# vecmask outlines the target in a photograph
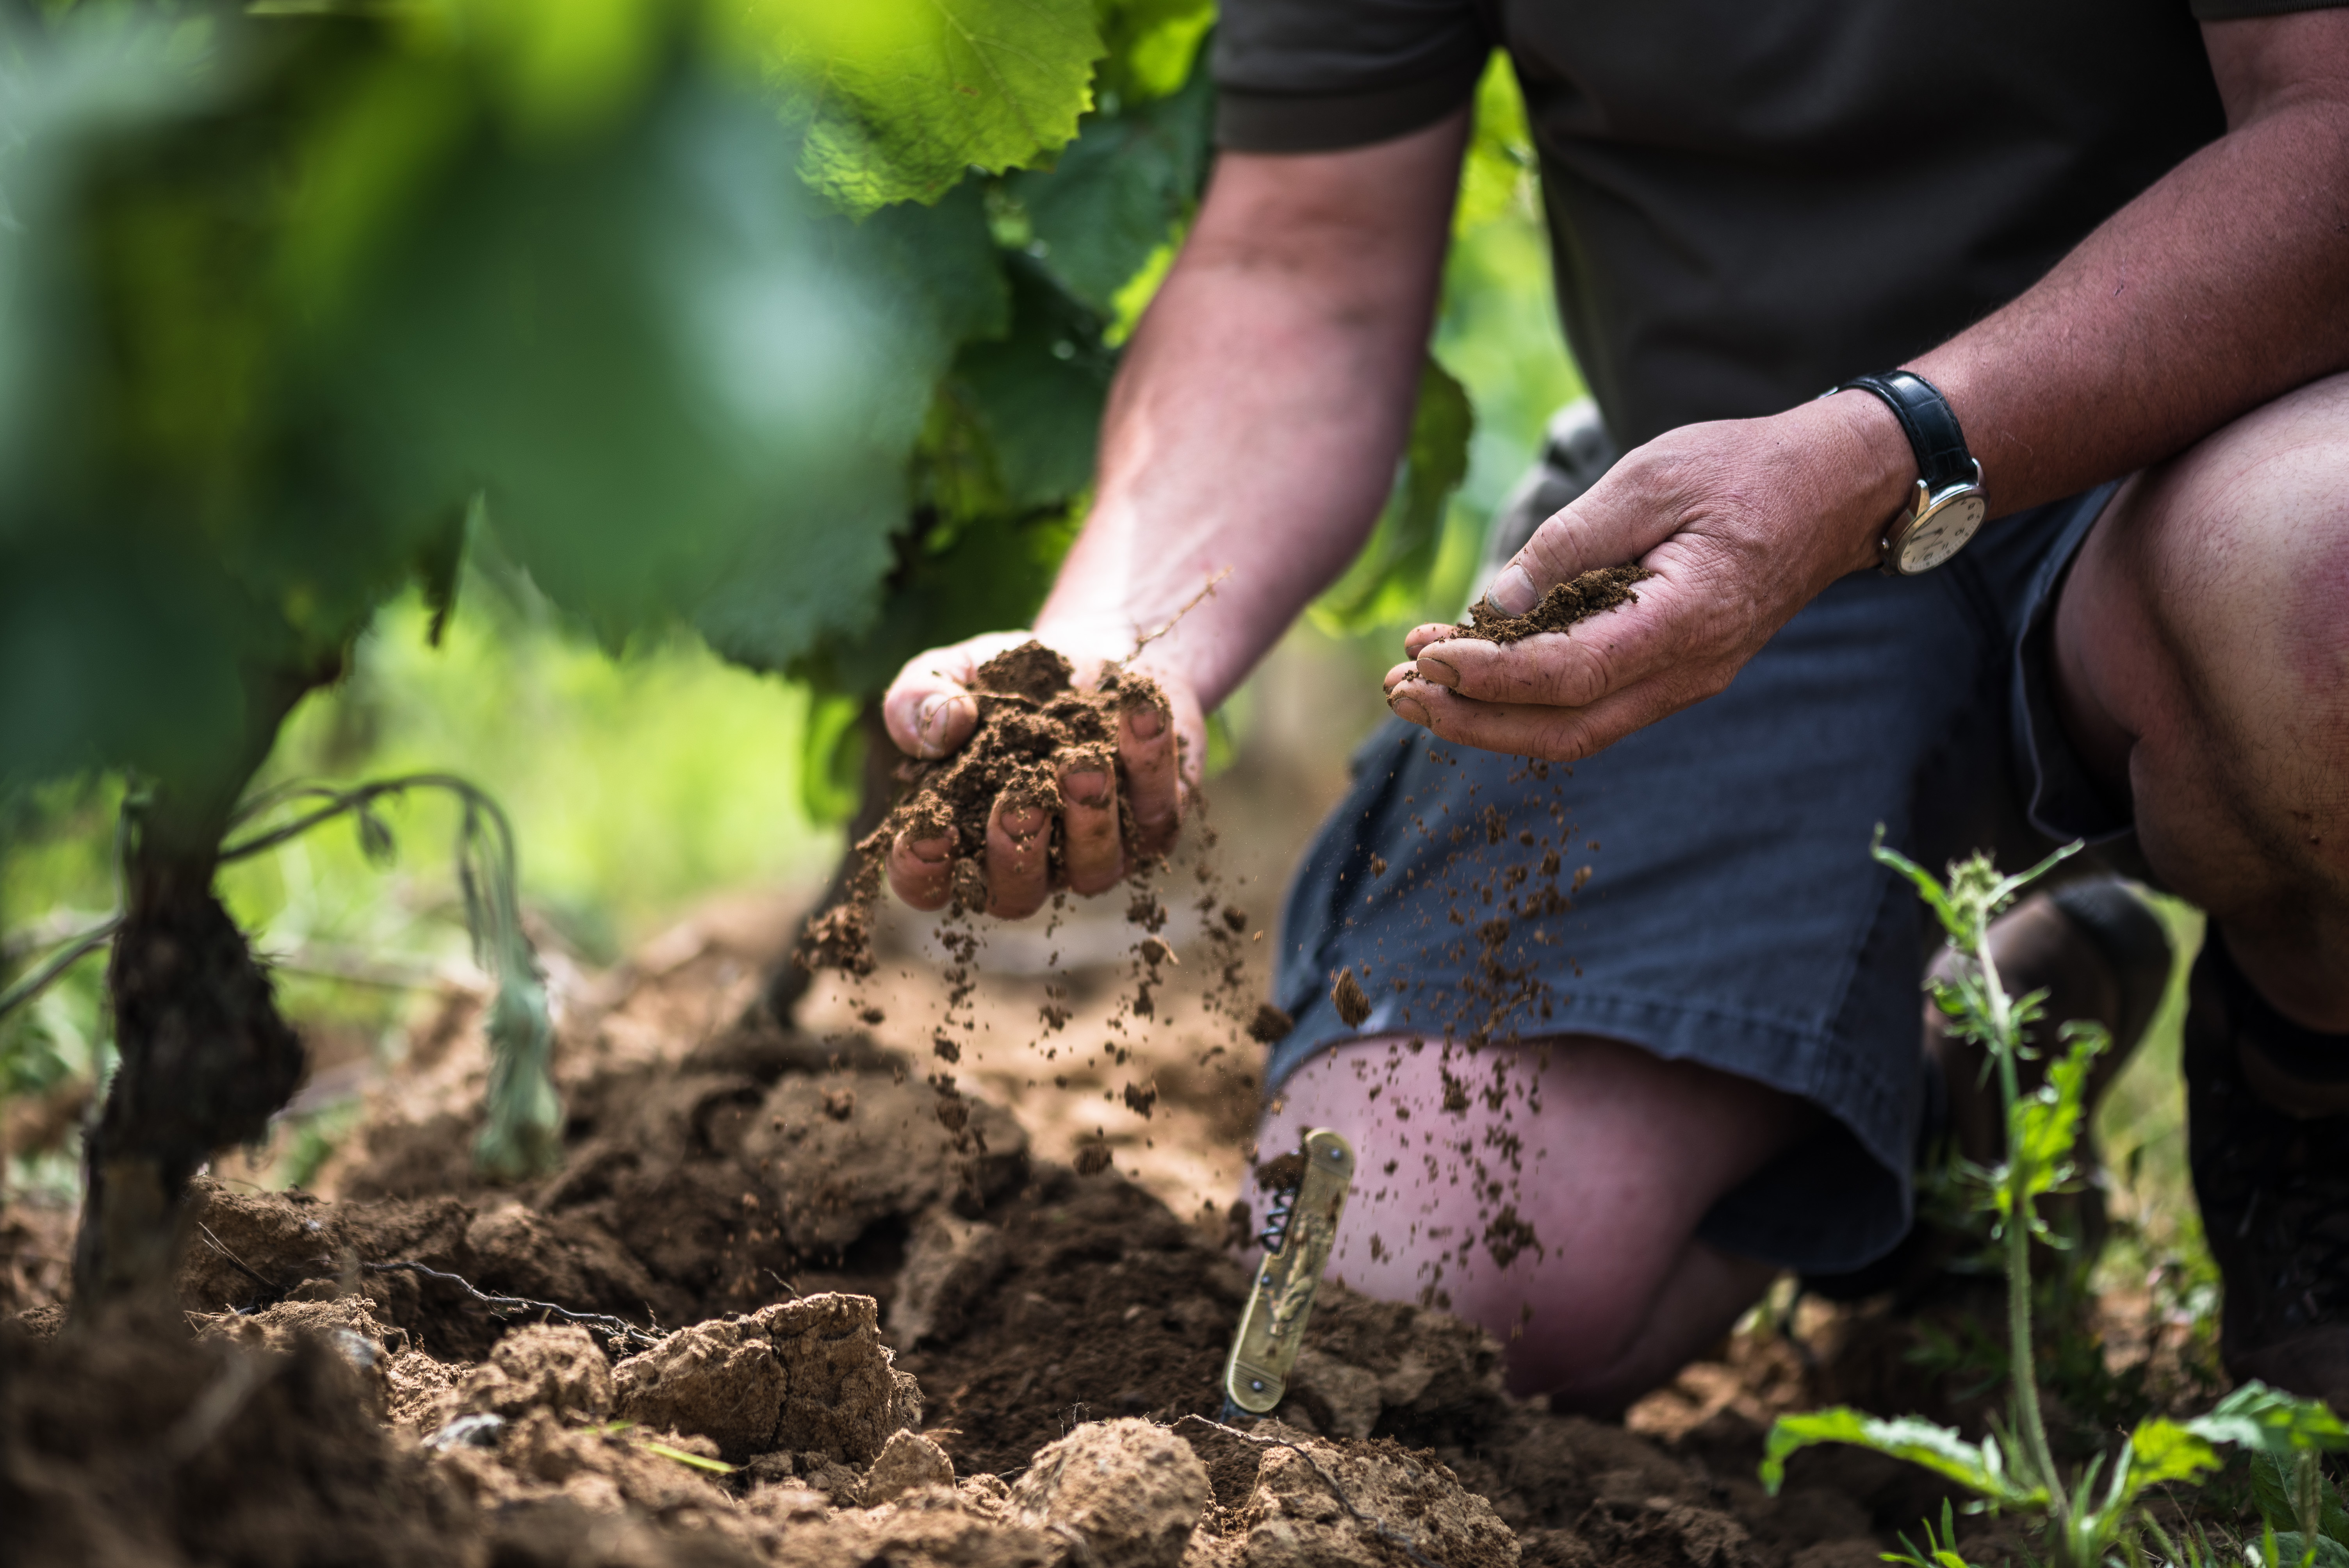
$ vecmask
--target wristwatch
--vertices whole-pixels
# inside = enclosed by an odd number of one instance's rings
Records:
[[[1914,372],[1897,370],[1845,381],[1825,395],[1857,389],[1871,393],[1889,406],[1912,447],[1920,474],[1907,503],[1889,521],[1880,542],[1879,570],[1888,575],[1916,576],[1943,564],[1969,542],[1985,519],[1988,505],[1979,462],[1971,457],[1955,414],[1939,390]]]

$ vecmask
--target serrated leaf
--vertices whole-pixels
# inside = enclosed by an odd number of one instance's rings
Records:
[[[1774,1496],[1784,1483],[1785,1460],[1802,1448],[1829,1442],[1848,1444],[1911,1462],[1966,1487],[1982,1498],[2003,1507],[2044,1502],[2044,1489],[2025,1489],[2005,1472],[2002,1455],[1994,1443],[1971,1444],[1953,1429],[1914,1418],[1879,1418],[1849,1408],[1839,1407],[1809,1413],[1782,1417],[1770,1429],[1759,1476]]]
[[[757,0],[727,20],[732,35],[761,57],[786,98],[785,119],[801,129],[805,141],[798,167],[802,177],[852,214],[863,215],[898,201],[936,201],[973,167],[998,172],[1023,166],[1066,145],[1092,100],[1092,67],[1105,51],[1090,0]]]
[[[1113,114],[1090,115],[1078,139],[1046,170],[1022,171],[1007,179],[1006,189],[1028,214],[1041,263],[1069,291],[1102,316],[1113,315],[1117,293],[1139,272],[1189,212],[1199,194],[1210,143],[1213,89],[1206,72],[1197,72],[1186,88],[1168,98]]]

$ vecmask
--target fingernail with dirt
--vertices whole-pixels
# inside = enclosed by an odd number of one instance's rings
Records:
[[[1142,739],[1154,739],[1163,733],[1164,727],[1164,715],[1154,707],[1141,707],[1129,711],[1127,721],[1129,728],[1135,737]]]
[[[1081,806],[1097,807],[1105,803],[1109,797],[1108,780],[1104,774],[1094,772],[1071,774],[1064,781],[1063,791],[1070,800]]]
[[[1423,680],[1450,689],[1457,689],[1460,681],[1456,668],[1450,664],[1429,655],[1423,654],[1418,658],[1416,672]]]
[[[1000,819],[1005,831],[1016,841],[1030,838],[1042,830],[1046,823],[1046,815],[1042,810],[1032,806],[1007,810]]]
[[[906,846],[915,858],[926,863],[934,864],[942,863],[949,858],[952,847],[952,841],[945,839],[909,841]]]
[[[1525,614],[1538,602],[1539,594],[1529,574],[1522,566],[1513,563],[1502,572],[1488,589],[1485,597],[1488,602],[1507,614]]]
[[[1423,703],[1406,689],[1397,691],[1389,697],[1389,706],[1392,711],[1408,721],[1423,727],[1432,727],[1429,713]]]

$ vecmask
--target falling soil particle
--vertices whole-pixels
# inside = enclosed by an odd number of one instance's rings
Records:
[[[1372,1010],[1371,1002],[1352,971],[1347,970],[1340,972],[1331,992],[1331,1000],[1342,1021],[1350,1027],[1358,1027],[1369,1017]]]
[[[1290,1150],[1262,1163],[1255,1171],[1256,1183],[1261,1191],[1270,1191],[1295,1189],[1301,1181],[1307,1167],[1304,1155],[1299,1150]]]
[[[1566,632],[1572,624],[1609,609],[1639,602],[1631,585],[1654,575],[1635,562],[1588,571],[1568,583],[1552,585],[1529,614],[1508,616],[1480,599],[1469,608],[1470,621],[1456,635],[1510,645],[1540,633]]]
[[[1290,1015],[1270,1001],[1260,1005],[1248,1026],[1247,1032],[1252,1038],[1262,1044],[1269,1045],[1277,1043],[1294,1029],[1294,1021]]]

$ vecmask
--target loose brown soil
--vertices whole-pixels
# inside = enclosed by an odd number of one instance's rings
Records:
[[[1634,563],[1589,570],[1568,583],[1552,585],[1532,610],[1522,615],[1505,615],[1480,598],[1469,608],[1470,622],[1456,634],[1509,645],[1541,633],[1566,633],[1573,624],[1600,613],[1640,600],[1632,586],[1654,574]]]
[[[451,996],[323,1176],[333,1199],[208,1181],[178,1278],[181,1318],[59,1333],[65,1229],[52,1211],[0,1212],[11,1317],[0,1324],[0,1511],[12,1560],[86,1563],[823,1564],[956,1568],[1279,1568],[1423,1561],[1451,1568],[1863,1568],[1941,1498],[1924,1473],[1846,1449],[1798,1455],[1786,1493],[1768,1499],[1751,1478],[1774,1413],[1835,1399],[1953,1414],[1905,1355],[1917,1338],[1886,1317],[1805,1307],[1790,1337],[1764,1324],[1734,1337],[1619,1425],[1561,1416],[1504,1393],[1502,1346],[1444,1313],[1325,1284],[1278,1418],[1238,1435],[1216,1428],[1217,1377],[1247,1286],[1246,1216],[1212,1204],[1186,1220],[1126,1173],[1178,1189],[1180,1145],[1237,1150],[1248,1121],[1212,1057],[1141,1057],[1164,1094],[1104,1135],[1112,1092],[1096,1075],[1021,1099],[1004,1070],[948,1096],[861,1027],[816,1037],[742,1009],[758,973],[705,946],[647,955],[564,1022],[554,1068],[568,1110],[562,1169],[530,1187],[484,1186],[468,1164],[485,1062],[475,999]],[[977,980],[895,988],[885,1013],[916,1041],[937,998]],[[612,1321],[564,1324],[542,1310],[492,1309],[446,1276]],[[1239,932],[1216,913],[1180,954],[1188,975]],[[1986,1521],[1961,1519],[1971,1561],[1997,1563],[2003,1547]],[[851,993],[812,1010],[850,1021],[874,1007]],[[1156,1024],[1201,997],[1168,980]],[[1099,1026],[1101,1004],[1075,995],[1072,1028]]]
[[[1138,842],[1136,825],[1117,762],[1116,743],[1121,722],[1136,709],[1154,708],[1171,724],[1171,711],[1158,686],[1143,675],[1111,665],[1092,690],[1075,690],[1070,662],[1045,645],[1032,640],[985,662],[971,683],[979,711],[972,736],[957,752],[936,762],[908,758],[896,770],[904,794],[877,829],[854,847],[861,862],[839,903],[812,923],[800,956],[806,966],[841,968],[860,975],[873,973],[872,906],[881,889],[883,856],[901,834],[953,841],[952,897],[957,913],[979,911],[987,905],[985,861],[988,822],[999,799],[1008,808],[1040,807],[1050,816],[1049,875],[1056,886],[1064,877],[1060,778],[1069,768],[1091,766],[1113,779],[1125,843]],[[1136,857],[1133,872],[1145,876],[1156,864],[1150,857]]]

